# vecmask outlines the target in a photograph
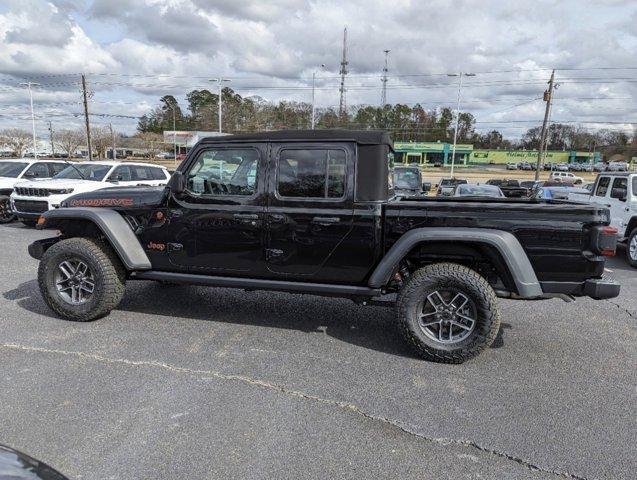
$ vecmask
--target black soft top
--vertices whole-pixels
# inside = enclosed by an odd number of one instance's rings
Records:
[[[282,130],[250,133],[204,138],[201,142],[210,143],[244,142],[249,141],[288,141],[292,142],[321,141],[349,141],[354,142],[360,145],[388,145],[393,151],[393,143],[386,131],[378,130],[355,130],[333,129],[319,129],[317,130]]]

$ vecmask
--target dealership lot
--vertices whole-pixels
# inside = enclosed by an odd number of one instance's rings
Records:
[[[381,478],[632,478],[635,470],[637,351],[636,309],[637,271],[629,268],[621,256],[607,264],[623,285],[621,296],[611,301],[502,302],[503,333],[488,352],[459,367],[429,363],[414,358],[402,339],[389,308],[358,306],[346,300],[261,292],[167,286],[146,282],[129,282],[123,303],[109,316],[94,323],[72,323],[55,318],[41,300],[36,281],[37,262],[25,253],[29,241],[51,235],[14,224],[0,227],[0,263],[3,267],[0,326],[0,441],[44,460],[73,478],[359,478],[372,475]]]

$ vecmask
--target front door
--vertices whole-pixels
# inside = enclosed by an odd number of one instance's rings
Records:
[[[269,196],[267,214],[266,263],[269,271],[284,278],[302,280],[310,282],[333,281],[339,278],[338,272],[346,262],[341,257],[345,249],[339,248],[352,230],[353,216],[353,161],[355,154],[355,146],[348,144],[272,144],[269,169]]]
[[[177,197],[172,196],[169,202],[168,221],[166,228],[166,246],[171,264],[196,273],[200,272],[211,275],[240,276],[258,276],[265,268],[263,264],[263,223],[265,212],[265,169],[267,144],[256,144],[236,146],[230,145],[201,146],[184,171],[186,186],[185,192]]]

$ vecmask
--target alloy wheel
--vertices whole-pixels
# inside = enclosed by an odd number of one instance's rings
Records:
[[[64,301],[73,305],[80,305],[89,301],[94,291],[95,286],[95,282],[91,271],[86,263],[79,259],[63,260],[58,266],[55,273],[55,285],[59,295]]]
[[[433,341],[447,345],[455,344],[467,338],[475,329],[477,322],[477,310],[474,302],[466,295],[460,291],[452,289],[439,289],[429,294],[424,301],[419,311],[420,318],[418,324],[423,333]]]

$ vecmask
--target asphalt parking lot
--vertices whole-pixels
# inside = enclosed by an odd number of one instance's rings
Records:
[[[56,319],[41,300],[36,281],[37,262],[25,253],[29,241],[50,235],[14,225],[0,226],[0,264],[2,268],[0,312],[0,441],[53,465],[72,479],[339,478],[630,479],[637,470],[637,303],[637,270],[631,270],[620,256],[608,264],[623,285],[621,296],[611,301],[502,302],[504,326],[495,346],[473,361],[455,367],[430,363],[414,358],[402,339],[389,308],[358,306],[346,300],[182,286],[164,286],[150,282],[129,282],[123,304],[109,316],[92,323],[74,323]]]

